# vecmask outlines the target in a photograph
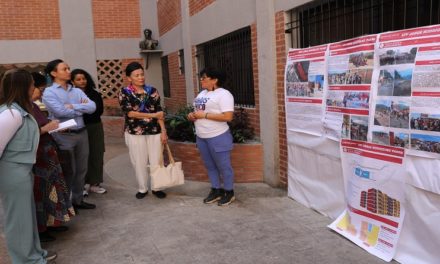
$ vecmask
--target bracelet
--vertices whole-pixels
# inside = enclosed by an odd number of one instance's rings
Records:
[[[208,113],[205,114],[205,119],[207,119]]]

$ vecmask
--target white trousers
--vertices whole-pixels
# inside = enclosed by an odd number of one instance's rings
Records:
[[[161,138],[161,134],[151,135],[133,135],[125,132],[125,142],[129,150],[129,154],[132,165],[135,171],[136,176],[138,183],[139,188],[139,192],[146,193],[149,189],[148,184],[149,174],[148,165],[153,166],[158,165],[160,160],[162,148]]]

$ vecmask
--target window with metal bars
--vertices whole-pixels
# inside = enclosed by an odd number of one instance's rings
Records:
[[[224,88],[229,90],[234,96],[235,105],[245,107],[255,107],[252,59],[251,30],[250,27],[246,27],[205,43],[201,44],[197,47],[198,69],[202,69],[209,66],[224,70],[227,77],[225,83]]]
[[[436,24],[440,23],[440,0],[316,0],[289,11],[290,21],[286,26],[286,33],[290,33],[291,46],[300,48],[329,43],[364,35],[423,26]]]
[[[169,68],[168,65],[168,56],[165,56],[161,57],[162,74],[163,86],[164,97],[171,97],[170,88]]]

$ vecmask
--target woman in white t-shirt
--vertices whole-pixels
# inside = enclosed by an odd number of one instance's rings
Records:
[[[200,72],[200,79],[203,90],[198,94],[193,103],[195,111],[187,115],[189,120],[195,122],[196,134],[196,142],[202,158],[206,167],[211,184],[211,190],[209,194],[203,201],[207,204],[213,203],[218,201],[219,206],[227,205],[235,200],[233,188],[234,175],[231,163],[231,151],[233,147],[233,139],[227,123],[233,119],[234,103],[234,99],[231,93],[222,87],[225,80],[225,75],[222,71],[212,68],[206,68]]]

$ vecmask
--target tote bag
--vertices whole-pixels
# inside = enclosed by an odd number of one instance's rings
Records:
[[[168,144],[165,144],[169,159],[170,163],[166,166],[164,166],[163,155],[163,150],[162,152],[159,164],[150,168],[151,184],[151,188],[154,190],[158,190],[180,185],[184,184],[184,174],[182,168],[182,162],[175,162],[175,161],[171,152]]]

